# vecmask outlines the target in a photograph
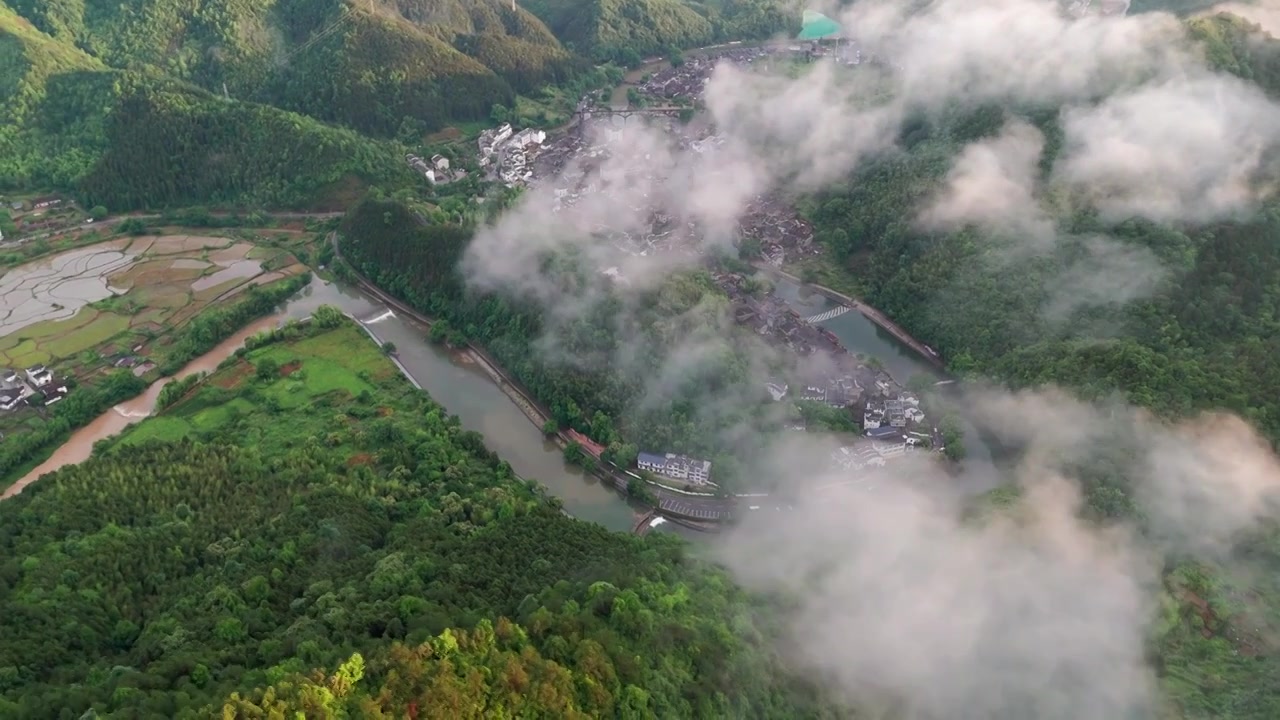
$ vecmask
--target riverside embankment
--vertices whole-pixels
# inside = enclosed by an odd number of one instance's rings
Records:
[[[917,339],[879,310],[855,298],[823,286],[805,282],[798,277],[781,269],[758,261],[754,266],[769,275],[786,279],[796,287],[813,291],[838,304],[852,308],[868,321],[883,330],[900,343],[913,351],[919,361],[928,365],[936,372],[945,372],[945,365],[940,357],[929,347]],[[880,358],[877,354],[857,345],[850,348]],[[908,378],[896,377],[901,382]]]
[[[594,477],[564,462],[560,447],[542,437],[541,431],[475,363],[466,362],[425,341],[426,326],[372,295],[347,285],[316,280],[272,315],[254,323],[192,363],[174,377],[212,369],[241,346],[249,335],[310,315],[322,304],[332,305],[361,320],[380,341],[397,345],[397,359],[403,371],[460,421],[465,428],[484,434],[487,445],[509,463],[519,476],[538,480],[576,518],[597,522],[613,530],[631,531],[641,509],[632,507],[612,489]],[[95,443],[114,435],[151,414],[164,381],[159,381],[141,396],[112,409],[78,431],[43,464],[5,492],[14,495],[50,471],[87,459]]]
[[[471,364],[491,380],[492,386],[500,390],[528,420],[530,427],[541,433],[541,429],[551,417],[550,411],[540,403],[517,381],[509,376],[494,359],[478,346],[469,343],[457,351],[457,358],[465,364]],[[676,491],[655,485],[648,485],[662,513],[671,517],[695,523],[684,526],[704,530],[697,523],[712,523],[727,520],[732,516],[736,503],[732,498]],[[424,333],[430,328],[432,320],[378,287],[347,263],[355,282],[361,290],[421,326]],[[620,497],[626,498],[630,477],[614,468],[600,463],[593,474]],[[548,443],[559,451],[572,440],[563,432],[559,432]],[[448,409],[453,410],[453,406],[439,395],[435,387],[423,382],[424,388]],[[491,438],[486,434],[487,443],[505,458],[500,438]],[[336,260],[344,262],[335,235],[330,238],[334,246]],[[401,342],[390,340],[397,346],[399,356],[404,353]],[[410,348],[424,343],[420,335],[416,343],[410,343]],[[519,474],[520,470],[512,459],[507,458]],[[379,330],[374,328],[378,338],[385,340]]]

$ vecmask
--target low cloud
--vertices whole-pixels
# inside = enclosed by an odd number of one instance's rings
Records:
[[[941,192],[923,211],[918,219],[921,226],[931,230],[957,230],[970,225],[977,226],[988,232],[1043,243],[1054,235],[1053,222],[1041,207],[1035,195],[1044,140],[1039,130],[1025,122],[1015,119],[1006,122],[998,137],[969,144],[956,159]]]
[[[1120,220],[1136,216],[1158,221],[1209,221],[1251,210],[1262,197],[1274,191],[1273,176],[1275,152],[1280,139],[1280,108],[1254,87],[1225,76],[1206,76],[1194,79],[1160,83],[1111,97],[1094,107],[1070,108],[1064,112],[1065,149],[1054,170],[1056,178],[1077,188],[1109,219]]]
[[[1056,0],[937,0],[921,3],[904,3],[893,0],[873,0],[855,3],[843,16],[843,27],[850,28],[869,50],[892,64],[899,96],[911,106],[936,108],[954,104],[1012,101],[1019,103],[1052,104],[1100,97],[1160,77],[1175,75],[1199,62],[1189,50],[1180,22],[1170,14],[1150,13],[1126,17],[1070,18]]]
[[[1274,499],[1280,491],[1280,469],[1273,454],[1243,423],[1208,417],[1171,429],[1121,404],[1099,409],[1054,391],[1012,394],[986,389],[966,397],[982,427],[1024,450],[1013,477],[1023,494],[1016,507],[976,521],[967,516],[964,499],[948,490],[963,481],[927,464],[892,465],[857,485],[823,470],[797,473],[799,448],[778,448],[769,467],[760,471],[801,489],[790,512],[754,512],[722,543],[722,557],[740,581],[757,590],[783,593],[797,601],[784,650],[853,706],[893,708],[897,717],[990,720],[1083,720],[1143,716],[1156,706],[1155,678],[1145,658],[1146,630],[1156,608],[1161,554],[1168,551],[1222,553],[1262,519],[1276,517]],[[1149,531],[1143,534],[1125,525],[1102,526],[1080,518],[1082,481],[1072,469],[1090,458],[1121,433],[1131,451],[1115,470],[1128,478],[1144,510]]]
[[[1042,308],[1044,317],[1050,324],[1060,324],[1069,320],[1077,310],[1095,307],[1120,306],[1151,295],[1170,273],[1156,255],[1145,247],[1124,243],[1108,238],[1095,236],[1071,239],[1060,253],[1063,268],[1044,285],[1047,295]]]
[[[1263,31],[1273,36],[1280,35],[1280,3],[1275,0],[1259,0],[1255,2],[1227,2],[1216,5],[1203,13],[1205,15],[1214,15],[1222,13],[1232,14],[1245,19],[1260,26]]]

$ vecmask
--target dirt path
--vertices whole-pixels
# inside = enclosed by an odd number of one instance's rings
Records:
[[[80,231],[87,231],[102,227],[108,227],[130,219],[149,220],[164,217],[157,214],[125,214],[74,226],[17,238],[4,244],[8,246],[16,246],[24,243],[57,235]],[[278,219],[330,219],[343,216],[343,212],[296,213],[290,212],[280,212],[278,213],[264,213],[263,216]],[[240,213],[222,212],[211,212],[210,217],[230,217],[242,215]]]

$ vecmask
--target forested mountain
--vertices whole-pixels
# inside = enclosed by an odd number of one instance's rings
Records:
[[[127,83],[105,125],[106,151],[78,182],[79,191],[88,203],[117,208],[180,206],[207,203],[246,203],[276,207],[325,207],[325,198],[353,183],[357,191],[370,182],[409,184],[414,177],[394,147],[368,140],[353,131],[325,125],[310,118],[251,103],[231,103],[207,92],[152,82]]]
[[[85,464],[63,469],[0,505],[0,716],[8,718],[80,717],[87,711],[141,718],[268,717],[253,707],[317,712],[321,704],[356,717],[490,718],[495,717],[819,717],[819,697],[782,671],[767,645],[773,629],[756,613],[761,607],[716,570],[688,557],[681,542],[659,536],[638,539],[568,518],[436,404],[410,386],[362,332],[328,307],[307,330],[293,325],[274,334],[184,398],[168,398],[169,412],[144,422]]]
[[[913,222],[921,202],[940,188],[956,154],[964,144],[996,135],[1008,120],[1007,108],[958,109],[910,124],[901,137],[902,150],[864,167],[845,184],[822,193],[810,206],[819,235],[869,300],[940,351],[952,370],[994,376],[1023,387],[1059,383],[1098,397],[1117,390],[1134,402],[1173,416],[1209,408],[1225,408],[1247,418],[1280,444],[1280,354],[1280,331],[1276,310],[1280,304],[1280,207],[1269,207],[1248,220],[1177,225],[1135,219],[1108,223],[1091,211],[1066,204],[1055,221],[1073,236],[1108,235],[1151,251],[1173,274],[1156,296],[1117,308],[1095,307],[1047,324],[1043,311],[1049,289],[1080,248],[1063,244],[1055,256],[1023,265],[1013,274],[991,258],[1000,243],[973,227],[957,233],[928,232]],[[1192,35],[1200,40],[1206,55],[1221,68],[1256,82],[1273,96],[1280,92],[1280,44],[1237,18],[1223,16],[1189,21]],[[1050,168],[1062,135],[1057,107],[1020,112],[1047,138],[1041,168]]]
[[[694,5],[672,0],[602,0],[597,4],[553,3],[540,9],[578,52],[571,52],[536,15],[502,0],[148,0],[6,0],[0,3],[0,118],[0,189],[65,189],[114,211],[203,203],[223,203],[322,206],[372,185],[398,186],[414,180],[394,158],[404,154],[390,139],[419,138],[452,122],[488,120],[495,106],[514,107],[516,95],[596,76],[588,57],[634,62],[646,54],[728,38],[765,36],[785,26],[787,15],[774,0],[734,0]],[[346,126],[364,138],[320,124]]]
[[[1258,25],[1232,14],[1220,13],[1196,18],[1185,21],[1191,36],[1198,41],[1209,63],[1214,67],[1255,83],[1274,98],[1280,98],[1280,43],[1264,32]]]
[[[479,76],[493,82],[496,73],[510,76],[524,89],[551,81],[572,70],[572,58],[536,18],[499,0],[472,2],[425,0],[266,0],[149,0],[120,5],[82,0],[13,0],[16,8],[44,32],[63,42],[77,45],[114,68],[147,66],[218,92],[225,85],[235,97],[276,104],[280,85],[305,84],[307,71],[328,73],[309,82],[344,87],[368,82],[369,68],[376,66],[392,80],[398,77],[446,83],[457,77]],[[499,102],[512,91],[502,83],[468,85],[436,87],[436,103],[444,103],[445,117],[452,117],[448,90],[465,90]],[[379,96],[371,99],[394,110],[397,100]],[[517,70],[514,56],[523,60]],[[294,107],[305,112],[315,107]]]
[[[494,105],[513,106],[515,94],[571,79],[591,66],[565,50],[537,18],[500,1],[469,2],[301,0],[254,2],[235,0],[148,0],[122,4],[79,0],[11,0],[0,4],[0,97],[4,122],[0,130],[0,186],[8,188],[64,188],[113,210],[205,203],[308,206],[376,184],[394,186],[414,182],[396,145],[367,137],[417,136],[453,121],[487,119]],[[321,122],[347,126],[365,136],[327,126]]]
[[[310,207],[332,193],[363,189],[369,183],[402,184],[413,180],[396,147],[268,106],[230,101],[134,61],[132,70],[112,69],[67,41],[44,34],[6,6],[0,5],[0,43],[4,73],[4,122],[0,129],[0,186],[8,188],[62,188],[76,192],[89,204],[102,204],[113,210],[225,202]],[[63,6],[39,5],[47,14]]]
[[[371,14],[366,3],[343,4],[337,0],[298,1],[282,6],[280,22],[293,30],[298,41],[280,64],[274,78],[256,97],[377,135],[393,135],[405,122],[424,130],[436,129],[450,120],[486,119],[495,104],[511,106],[516,92],[529,92],[547,84],[566,81],[589,66],[566,51],[537,18],[498,0],[477,2],[379,1]]]

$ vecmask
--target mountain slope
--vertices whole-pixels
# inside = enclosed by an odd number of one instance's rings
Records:
[[[75,192],[90,204],[102,204],[114,211],[205,203],[313,206],[341,184],[363,189],[369,183],[414,183],[414,176],[403,166],[401,149],[271,107],[223,99],[141,63],[137,71],[113,69],[71,43],[85,32],[81,18],[60,17],[53,23],[48,13],[68,6],[55,3],[39,6],[46,14],[36,17],[59,35],[47,35],[7,6],[0,5],[0,111],[0,185],[6,188],[58,188]]]
[[[554,33],[574,49],[596,58],[632,62],[642,56],[658,53],[669,47],[690,47],[707,44],[713,39],[713,27],[707,19],[679,0],[536,0],[529,4],[530,9],[547,23]]]
[[[708,2],[687,2],[679,0],[531,0],[526,6],[549,26],[560,39],[573,48],[598,60],[610,60],[631,64],[645,56],[663,53],[672,48],[690,48],[720,41],[762,39],[790,30],[798,23],[798,15],[780,0],[712,0]]]
[[[535,17],[500,0],[359,0],[132,0],[122,3],[99,0],[16,0],[16,8],[39,28],[69,46],[76,43],[107,65],[118,68],[149,67],[216,92],[296,110],[383,136],[393,134],[407,116],[431,129],[452,120],[486,118],[494,104],[511,105],[515,91],[531,90],[568,77],[584,68]]]
[[[103,64],[72,45],[57,41],[40,31],[27,20],[5,5],[0,3],[0,115],[15,123],[26,117],[32,109],[45,95],[47,82],[55,75],[78,71],[96,71],[104,69]]]
[[[205,203],[308,208],[326,206],[326,198],[341,185],[413,181],[413,175],[404,164],[397,148],[361,137],[353,131],[327,126],[312,119],[266,106],[229,101],[201,91],[172,84],[136,83],[123,92],[106,125],[107,150],[76,186],[87,203],[111,208],[170,207]]]
[[[1244,18],[1229,13],[1220,13],[1191,19],[1185,22],[1191,37],[1198,41],[1208,62],[1217,69],[1256,83],[1273,97],[1280,97],[1280,45],[1258,25]]]
[[[406,117],[423,123],[426,128],[436,128],[451,118],[472,119],[487,117],[494,104],[510,105],[515,96],[511,86],[483,65],[437,38],[422,32],[403,19],[356,13],[344,30],[312,46],[282,69],[267,94],[282,106],[378,135],[392,135]]]

